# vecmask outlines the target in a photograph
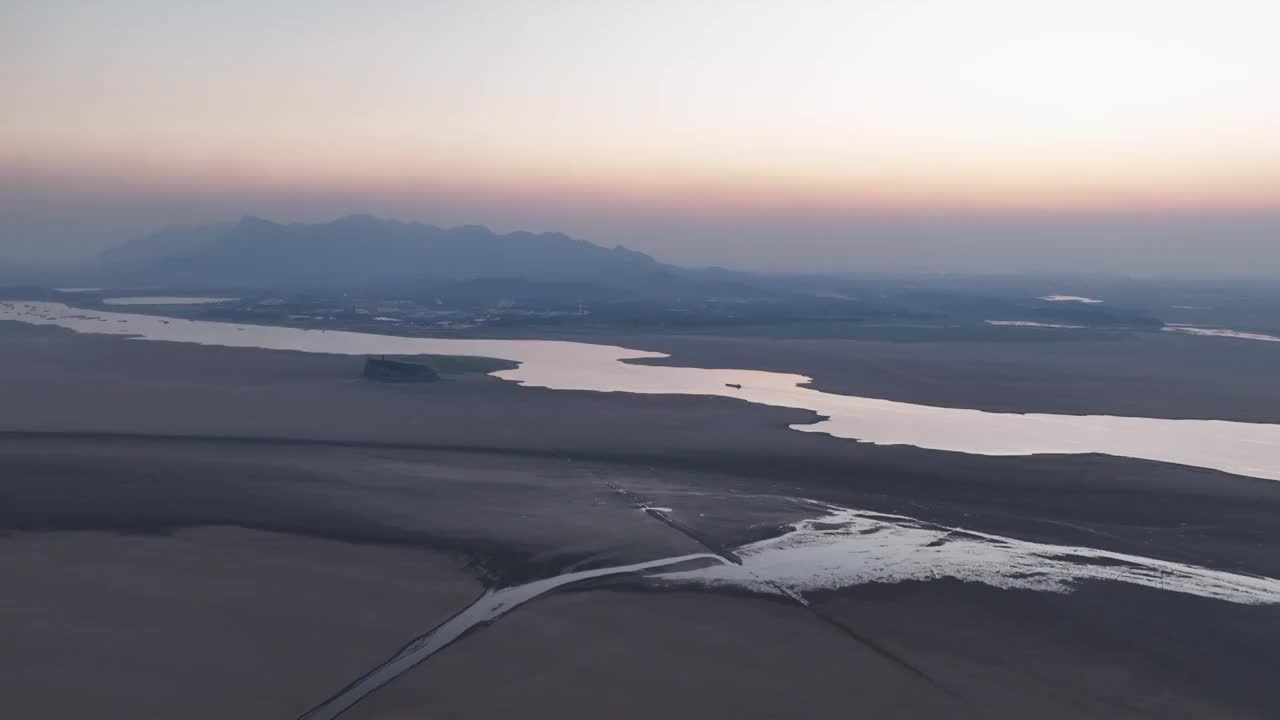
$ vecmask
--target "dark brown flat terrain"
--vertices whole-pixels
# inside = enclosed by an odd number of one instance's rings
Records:
[[[1242,572],[1280,577],[1280,484],[1188,468],[1098,456],[997,458],[871,446],[784,429],[808,415],[718,399],[545,391],[478,376],[420,386],[387,386],[360,380],[361,359],[130,341],[0,323],[0,573],[11,580],[0,602],[0,693],[20,717],[295,717],[475,599],[482,590],[562,573],[703,551],[699,540],[729,547],[770,534],[807,513],[789,498],[808,497],[1032,540],[1096,547]],[[462,639],[353,708],[353,718],[460,717],[766,717],[872,713],[884,717],[1276,717],[1280,693],[1268,680],[1280,667],[1280,606],[1249,607],[1108,583],[1089,584],[1071,595],[1005,590],[954,581],[867,586],[814,596],[814,613],[774,599],[716,592],[662,591],[622,579],[545,596]],[[838,362],[895,364],[893,353],[918,353],[921,370],[904,369],[903,388],[942,364],[935,349],[833,345],[798,353],[794,367],[836,390]],[[673,509],[672,516],[697,534],[691,538],[637,510],[615,487]],[[671,345],[701,343],[707,365],[727,344],[678,338]],[[759,347],[742,350],[733,366],[762,367]],[[1246,351],[1240,367],[1262,362]]]
[[[167,536],[67,532],[15,534],[3,541],[0,569],[6,583],[0,606],[4,629],[3,651],[5,715],[14,718],[292,718],[382,658],[420,630],[425,618],[450,614],[476,597],[483,589],[460,560],[423,550],[362,545],[224,527],[187,529]]]

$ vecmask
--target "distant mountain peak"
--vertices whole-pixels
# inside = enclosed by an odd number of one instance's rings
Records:
[[[382,218],[366,213],[348,214],[327,224],[331,226],[347,226],[362,227],[382,225],[402,225],[400,221]]]
[[[449,231],[462,236],[471,237],[492,237],[496,235],[490,228],[484,225],[476,224],[466,224],[454,227]]]
[[[431,225],[405,222],[354,213],[325,223],[282,224],[253,215],[243,216],[236,224],[164,231],[117,247],[105,256],[122,281],[151,284],[194,284],[223,287],[326,289],[408,288],[486,278],[514,278],[543,283],[612,283],[634,287],[653,283],[656,274],[679,272],[677,268],[657,262],[650,256],[620,247],[607,248],[557,232],[499,234],[484,225],[463,225],[447,229]]]

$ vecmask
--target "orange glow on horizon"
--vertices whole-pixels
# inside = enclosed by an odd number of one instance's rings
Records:
[[[335,166],[324,160],[246,162],[238,161],[180,163],[119,155],[61,160],[0,158],[0,175],[36,186],[57,187],[73,197],[106,199],[130,195],[244,195],[345,196],[409,200],[427,197],[487,198],[497,205],[507,201],[641,208],[687,212],[709,211],[764,212],[784,211],[898,213],[960,212],[1035,212],[1058,213],[1266,211],[1280,210],[1280,163],[1190,166],[1154,159],[1144,178],[1135,175],[1133,162],[1119,167],[1087,158],[1067,158],[1056,164],[1003,163],[977,158],[931,168],[882,167],[809,169],[744,163],[710,169],[677,163],[628,168],[606,163],[529,164],[493,162],[424,163],[419,167],[370,163]]]
[[[0,183],[32,182],[89,199],[143,193],[344,195],[386,199],[439,196],[564,205],[649,208],[659,212],[931,212],[1155,212],[1280,209],[1280,84],[1266,81],[1265,70],[1280,66],[1280,4],[1267,0],[988,0],[897,3],[797,0],[724,5],[669,1],[568,3],[540,12],[488,2],[391,3],[377,11],[325,5],[303,14],[273,1],[227,0],[157,17],[140,5],[26,3],[0,26],[11,61],[0,66],[0,82],[12,89],[0,125]]]

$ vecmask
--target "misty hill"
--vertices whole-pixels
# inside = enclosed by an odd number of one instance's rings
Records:
[[[1159,329],[1162,321],[1141,309],[1112,304],[1080,305],[1037,300],[1047,282],[1031,287],[1002,287],[998,283],[941,279],[836,278],[767,276],[719,269],[684,269],[622,247],[608,248],[558,233],[497,233],[480,226],[444,227],[354,215],[321,224],[282,224],[248,216],[237,223],[165,230],[118,246],[102,255],[94,272],[65,279],[65,285],[124,288],[176,288],[184,292],[251,297],[267,294],[390,297],[415,300],[425,306],[485,313],[512,307],[515,319],[523,311],[585,312],[592,322],[616,326],[726,328],[785,324],[803,329],[838,324],[875,322],[987,328],[985,320],[1011,320],[1117,329]]]
[[[434,288],[479,299],[517,291],[524,295],[638,297],[684,291],[700,294],[758,295],[765,292],[720,274],[676,268],[620,246],[610,249],[561,234],[519,232],[499,234],[479,225],[448,228],[355,215],[324,224],[281,224],[248,216],[236,224],[167,230],[113,248],[101,256],[99,266],[104,279],[117,284],[265,289],[430,291]]]
[[[143,237],[107,249],[99,258],[106,263],[122,267],[132,262],[144,263],[167,258],[177,258],[186,253],[194,252],[205,246],[215,242],[228,234],[236,227],[232,224],[215,224],[164,229]]]

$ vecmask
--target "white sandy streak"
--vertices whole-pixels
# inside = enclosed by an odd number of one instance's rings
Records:
[[[828,506],[828,515],[796,523],[788,534],[736,548],[742,567],[725,564],[660,575],[665,582],[734,586],[768,594],[783,588],[795,593],[837,589],[866,584],[950,578],[998,587],[1066,593],[1083,581],[1114,581],[1241,604],[1258,605],[1280,603],[1280,580],[1083,547],[1036,543],[979,532],[933,525],[908,517]]]
[[[1073,329],[1084,329],[1088,327],[1083,325],[1048,323],[1029,321],[1004,320],[984,320],[987,325],[999,326],[1029,327],[1042,328]]]
[[[907,517],[854,510],[812,501],[803,502],[828,508],[827,516],[801,521],[784,535],[735,549],[743,565],[731,564],[716,554],[698,553],[626,565],[574,572],[486,592],[476,601],[306,713],[298,720],[333,720],[376,691],[478,627],[491,624],[514,609],[561,588],[603,578],[629,575],[644,577],[662,585],[727,586],[784,597],[809,608],[804,592],[839,589],[872,582],[887,583],[948,577],[1000,587],[1069,593],[1076,583],[1086,580],[1118,581],[1237,603],[1255,605],[1280,603],[1280,581],[1087,548],[1032,543],[988,534],[932,525]]]
[[[1039,297],[1036,299],[1053,302],[1075,302],[1085,304],[1103,304],[1103,300],[1081,296],[1067,295],[1048,295]]]
[[[1171,324],[1164,326],[1163,331],[1202,336],[1229,338],[1269,342],[1280,342],[1280,336],[1276,336],[1259,333],[1244,332],[1221,328],[1203,327],[1181,324]]]

